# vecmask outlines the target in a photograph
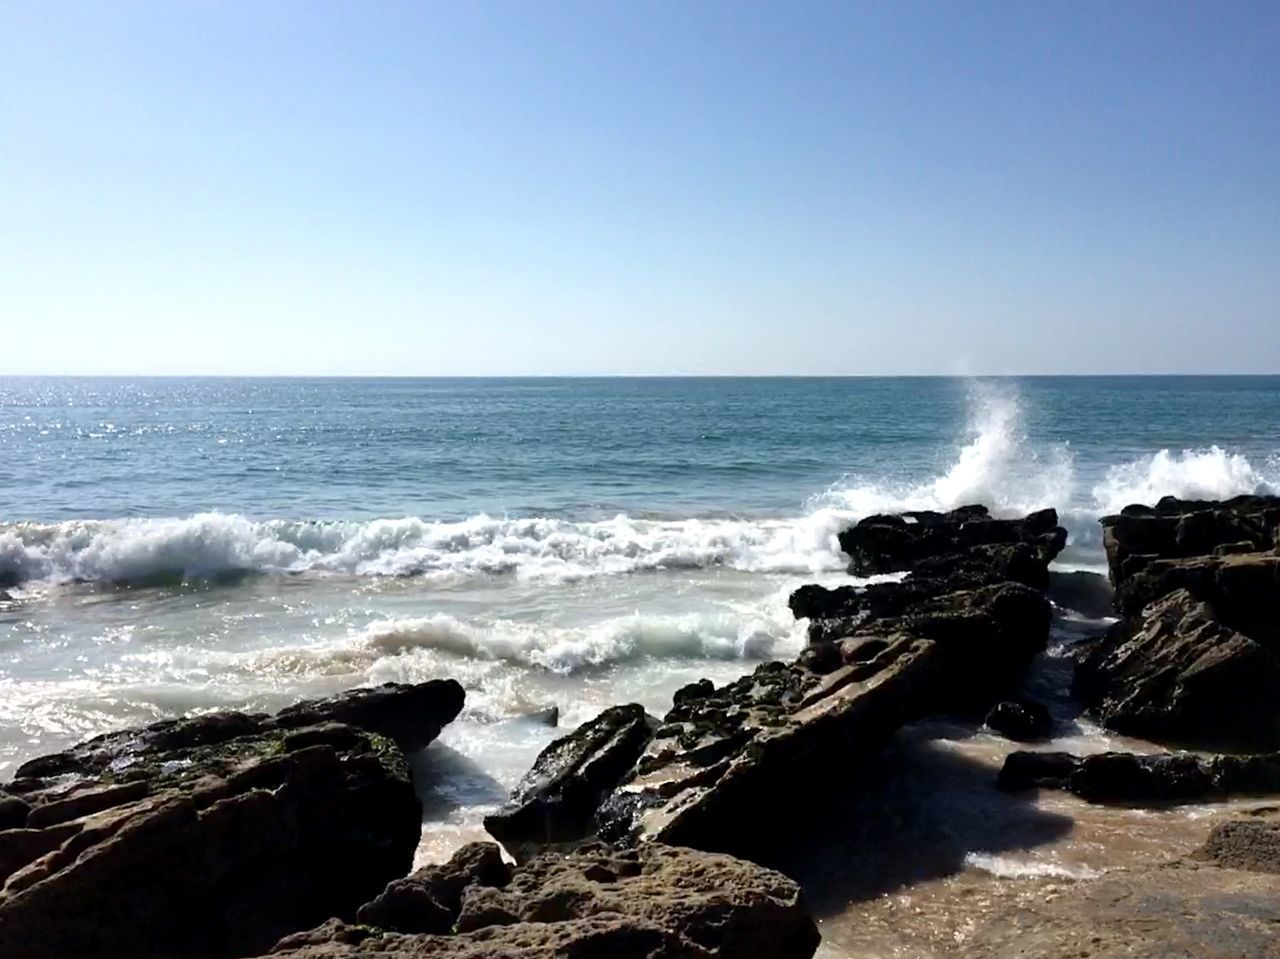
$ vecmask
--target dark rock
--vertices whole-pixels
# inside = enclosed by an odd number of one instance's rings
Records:
[[[968,506],[947,513],[925,512],[904,513],[900,516],[871,516],[839,534],[840,547],[851,557],[850,572],[863,575],[910,570],[919,563],[945,554],[962,552],[972,547],[1021,543],[1034,547],[1043,562],[1051,560],[1065,545],[1067,534],[1057,523],[1057,513],[1052,510],[1043,510],[1020,520],[999,520],[990,518],[984,506]]]
[[[543,726],[551,728],[555,728],[559,725],[560,717],[560,710],[558,706],[554,705],[550,705],[533,711],[524,715],[522,718]]]
[[[1219,622],[1212,608],[1180,589],[1151,604],[1137,629],[1117,623],[1077,666],[1073,689],[1107,728],[1153,740],[1233,742],[1269,746],[1280,736],[1280,662],[1265,646]]]
[[[405,878],[392,881],[382,893],[359,909],[356,919],[362,924],[402,933],[444,934],[452,931],[461,910],[464,891],[472,885],[502,888],[511,881],[512,870],[503,860],[498,846],[488,843],[473,843],[461,847],[446,864],[423,867]]]
[[[16,828],[25,827],[31,805],[19,797],[0,790],[0,831]]]
[[[1243,496],[1221,502],[1203,501],[1186,501],[1167,496],[1153,507],[1136,505],[1125,508],[1120,515],[1103,517],[1104,543],[1113,580],[1117,585],[1126,577],[1126,569],[1140,568],[1142,564],[1128,565],[1130,558],[1147,556],[1178,558],[1212,554],[1218,547],[1230,544],[1250,543],[1256,550],[1272,549],[1280,526],[1280,497]]]
[[[178,959],[219,959],[264,950],[290,930],[309,927],[330,916],[354,918],[356,908],[409,869],[420,834],[420,810],[403,753],[390,738],[326,719],[344,713],[384,729],[420,728],[418,722],[394,720],[392,702],[396,697],[421,717],[422,695],[402,686],[395,698],[384,688],[375,698],[343,696],[333,708],[315,702],[279,721],[267,716],[226,713],[169,721],[98,737],[66,751],[26,762],[6,790],[26,806],[25,827],[0,831],[0,954],[9,959],[41,959],[77,955],[109,958],[155,954]]]
[[[1191,802],[1232,796],[1280,793],[1280,754],[1198,756],[1191,754],[1136,754],[1111,752],[1079,757],[1067,753],[1017,751],[1008,755],[996,784],[1009,792],[1035,788],[1051,788],[1067,790],[1091,802],[1134,804]]]
[[[461,685],[453,680],[435,680],[418,684],[387,683],[379,687],[354,689],[327,699],[303,702],[280,711],[275,720],[281,727],[310,726],[326,722],[339,722],[387,737],[397,743],[404,752],[411,753],[434,741],[443,727],[456,718],[463,706],[465,694]]]
[[[1008,738],[1019,741],[1034,741],[1048,738],[1052,729],[1052,721],[1048,709],[1041,703],[1028,699],[1004,700],[998,704],[986,715],[985,722],[986,726]]]
[[[1068,572],[1050,571],[1046,595],[1056,606],[1073,611],[1088,619],[1098,619],[1114,615],[1114,590],[1106,576],[1086,571],[1072,571]]]
[[[600,837],[628,844],[643,840],[749,855],[763,855],[755,844],[768,838],[758,823],[759,809],[782,810],[819,789],[838,790],[856,771],[856,759],[879,745],[907,719],[917,717],[937,687],[943,660],[940,645],[908,635],[888,636],[875,654],[822,676],[799,665],[765,663],[752,674],[699,699],[681,701],[667,715],[632,772],[601,806],[597,821]],[[833,769],[832,756],[842,757]]]
[[[545,845],[578,841],[592,834],[594,813],[606,795],[626,777],[652,737],[657,720],[647,715],[641,705],[631,704],[609,708],[599,716],[543,749],[530,771],[514,789],[510,802],[498,812],[485,817],[485,828],[519,859]]]

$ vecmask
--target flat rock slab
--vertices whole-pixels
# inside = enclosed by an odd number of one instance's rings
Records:
[[[1097,879],[1055,887],[1042,903],[1018,907],[979,926],[966,938],[966,945],[954,953],[960,959],[1230,959],[1278,959],[1280,949],[1280,876],[1240,871],[1191,862],[1184,862],[1142,871],[1116,871]]]

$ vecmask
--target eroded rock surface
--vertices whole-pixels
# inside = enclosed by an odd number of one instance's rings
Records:
[[[805,908],[797,885],[782,875],[736,858],[655,844],[619,851],[603,845],[587,846],[571,854],[546,853],[513,870],[502,868],[496,846],[466,846],[449,863],[418,871],[360,910],[360,928],[336,922],[283,940],[272,953],[304,959],[332,956],[386,955],[470,957],[617,956],[713,956],[725,959],[808,959],[820,941],[815,924]],[[405,893],[415,889],[416,900]]]
[[[1280,561],[1276,538],[1280,523],[1280,497],[1241,497],[1219,503],[1162,499],[1155,507],[1135,506],[1102,520],[1111,578],[1116,588],[1116,610],[1123,618],[1087,654],[1077,669],[1075,690],[1104,725],[1112,729],[1157,740],[1212,743],[1257,748],[1280,743],[1280,587]]]
[[[595,812],[608,793],[629,773],[650,740],[659,722],[636,704],[611,707],[570,734],[555,741],[540,753],[531,769],[514,789],[510,803],[485,819],[485,828],[518,858],[523,859],[541,847],[584,839],[592,833]]]
[[[461,707],[461,688],[449,683],[382,687],[303,705],[279,718],[224,712],[100,736],[64,752],[35,759],[19,767],[2,806],[8,828],[0,830],[0,952],[7,959],[50,959],[67,956],[230,957],[264,949],[286,932],[312,925],[330,916],[354,916],[355,908],[409,869],[419,836],[421,811],[402,750],[382,733],[326,720],[342,714],[422,742],[411,716],[423,716],[425,729],[436,730]],[[405,714],[393,720],[399,702]]]

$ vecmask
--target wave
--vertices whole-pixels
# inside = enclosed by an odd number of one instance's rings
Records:
[[[949,468],[941,475],[917,484],[886,484],[876,479],[848,477],[822,495],[817,502],[834,506],[856,516],[911,510],[945,510],[980,502],[1001,515],[1022,515],[1037,509],[1069,503],[1072,492],[1075,465],[1071,449],[1065,444],[1035,446],[1025,431],[1019,394],[1012,386],[979,381],[971,384],[969,399],[970,414],[963,442]]]
[[[1222,499],[1245,494],[1272,494],[1280,492],[1280,457],[1272,456],[1259,466],[1241,454],[1229,452],[1215,445],[1206,449],[1190,450],[1174,453],[1167,449],[1109,469],[1104,480],[1095,486],[1092,491],[1095,509],[1101,513],[1114,513],[1133,503],[1154,503],[1167,494],[1186,499]]]
[[[620,514],[609,520],[581,522],[545,517],[514,518],[479,515],[451,523],[411,517],[365,521],[255,521],[235,514],[205,513],[183,518],[73,521],[55,524],[0,524],[0,584],[86,582],[143,585],[219,579],[254,573],[324,573],[363,576],[419,576],[446,582],[499,574],[552,582],[654,570],[723,568],[749,572],[814,574],[842,569],[847,561],[837,543],[837,532],[859,518],[876,513],[926,509],[942,510],[983,502],[998,515],[1016,515],[1054,505],[1073,536],[1063,561],[1091,569],[1102,559],[1097,518],[1135,502],[1154,502],[1164,495],[1207,498],[1280,491],[1280,457],[1258,463],[1218,447],[1174,453],[1166,449],[1111,467],[1088,494],[1076,488],[1074,455],[1068,444],[1035,444],[1027,434],[1019,396],[1010,385],[978,382],[971,387],[969,423],[948,468],[924,482],[895,484],[851,475],[810,500],[803,516],[768,519],[696,518],[653,519]]]
[[[1103,875],[1103,871],[1084,866],[1071,866],[1034,860],[1020,860],[1010,857],[978,852],[970,852],[964,857],[965,865],[983,871],[997,878],[1047,878],[1080,880],[1097,878]]]
[[[91,582],[154,584],[226,577],[233,574],[323,572],[367,576],[429,576],[442,579],[499,574],[560,581],[647,570],[723,567],[752,572],[819,572],[844,566],[835,535],[848,519],[824,510],[793,520],[637,519],[622,514],[606,521],[574,522],[543,517],[519,519],[480,515],[458,522],[435,522],[414,518],[350,522],[253,521],[238,515],[207,513],[186,518],[110,520],[0,526],[0,581]]]

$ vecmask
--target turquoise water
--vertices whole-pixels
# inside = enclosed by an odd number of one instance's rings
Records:
[[[542,706],[557,704],[567,727],[616,702],[638,701],[659,712],[677,687],[705,675],[722,682],[771,657],[794,656],[804,641],[785,599],[802,582],[847,582],[835,536],[843,525],[871,512],[983,502],[1006,514],[1057,505],[1073,537],[1062,564],[1095,569],[1101,564],[1096,518],[1128,503],[1170,494],[1210,497],[1280,489],[1280,377],[1243,378],[1060,378],[988,381],[922,379],[326,380],[0,379],[0,590],[0,747],[0,778],[23,759],[104,730],[192,711],[222,708],[266,709],[361,683],[455,676],[469,689],[467,711],[428,753],[444,791],[424,830],[430,856],[476,834],[480,819],[556,732],[522,718]]]

